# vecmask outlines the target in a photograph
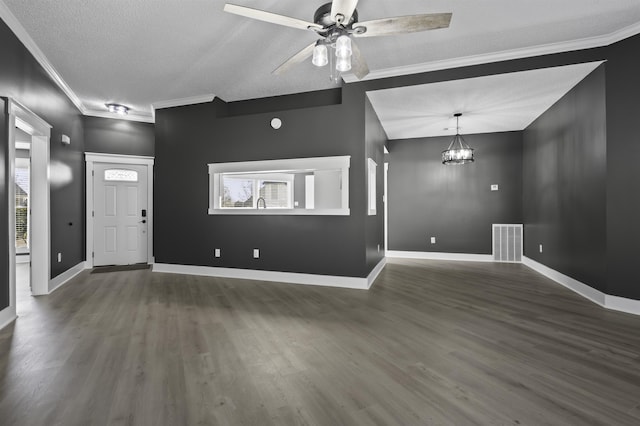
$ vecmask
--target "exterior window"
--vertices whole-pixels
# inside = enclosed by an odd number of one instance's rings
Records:
[[[223,179],[223,194],[221,206],[223,208],[253,208],[254,194],[254,185],[252,180],[225,176]]]
[[[104,181],[114,181],[137,182],[138,180],[138,172],[134,170],[118,169],[108,169],[104,171]]]

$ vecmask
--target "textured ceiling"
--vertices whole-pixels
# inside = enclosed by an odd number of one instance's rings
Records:
[[[5,21],[15,21],[23,28],[60,76],[80,100],[85,112],[104,111],[104,103],[112,101],[130,105],[134,114],[152,117],[152,105],[165,101],[211,94],[229,101],[331,88],[326,69],[317,69],[307,61],[283,76],[274,76],[270,72],[300,49],[315,40],[312,33],[256,21],[223,12],[224,0],[183,1],[153,0],[63,0],[0,0],[3,11]],[[408,0],[404,1],[360,0],[358,10],[361,21],[419,13],[453,12],[451,28],[397,36],[364,38],[357,42],[372,71],[371,77],[415,72],[425,66],[462,58],[475,58],[500,52],[514,54],[541,45],[552,50],[560,44],[579,40],[588,41],[635,27],[640,21],[640,2],[636,0],[540,0],[532,1],[494,0]],[[236,4],[257,8],[306,20],[312,20],[314,10],[326,0],[233,0]]]
[[[457,112],[464,113],[460,120],[460,131],[464,134],[486,133],[523,130],[593,70],[602,62],[589,63],[451,81],[368,92],[367,94],[389,139],[404,139],[448,135],[455,135],[455,120],[452,115]]]

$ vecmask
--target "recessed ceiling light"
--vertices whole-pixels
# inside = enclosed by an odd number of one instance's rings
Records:
[[[109,104],[105,104],[108,109],[109,112],[124,115],[128,114],[129,108],[129,107],[120,104],[112,103],[107,103]]]

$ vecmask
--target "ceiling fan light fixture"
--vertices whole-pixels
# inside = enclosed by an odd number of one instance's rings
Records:
[[[320,67],[324,66],[328,64],[328,51],[326,45],[319,43],[314,48],[313,53],[313,57],[312,61],[313,65]]]
[[[386,18],[360,22],[357,9],[358,0],[333,0],[318,7],[314,14],[313,22],[303,20],[262,10],[226,3],[223,11],[253,19],[302,30],[314,32],[320,39],[315,43],[309,44],[273,71],[277,75],[306,60],[313,54],[312,64],[322,67],[328,63],[331,69],[330,74],[331,80],[338,84],[340,73],[353,70],[350,62],[354,62],[353,72],[357,79],[361,80],[369,73],[369,69],[357,45],[350,38],[365,37],[387,36],[417,32],[449,27],[452,13],[419,14]],[[322,43],[326,46],[328,61],[325,62],[323,49],[319,47]],[[334,52],[336,58],[334,67]]]

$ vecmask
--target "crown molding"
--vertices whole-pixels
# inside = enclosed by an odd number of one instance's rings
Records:
[[[152,104],[154,110],[181,106],[188,105],[211,102],[215,98],[215,94],[205,94],[203,95],[193,96],[189,97],[173,99],[169,100],[159,101]]]
[[[343,75],[343,80],[347,83],[380,79],[384,78],[450,69],[525,58],[607,46],[640,33],[640,22],[608,34],[564,42],[554,43],[485,54],[435,61],[412,65],[389,68],[372,71],[360,81],[352,74]]]
[[[575,40],[491,53],[429,62],[419,64],[389,68],[372,71],[360,81],[352,74],[343,75],[343,80],[347,83],[351,83],[441,70],[524,58],[585,49],[607,46],[640,33],[640,22],[639,22],[608,34]],[[215,98],[215,94],[208,94],[162,101],[151,104],[153,112],[149,115],[135,114],[114,117],[108,112],[88,110],[80,99],[53,66],[3,0],[0,0],[0,17],[32,55],[50,77],[78,109],[84,115],[105,118],[111,118],[153,123],[155,122],[155,110],[160,109],[202,103],[210,102]]]
[[[46,72],[71,101],[80,111],[80,112],[85,115],[86,109],[81,101],[49,61],[48,59],[15,16],[6,5],[4,1],[0,0],[0,17],[7,25],[20,41],[34,57],[39,64],[43,67]]]
[[[139,114],[135,114],[129,113],[125,115],[121,115],[116,113],[111,113],[107,111],[85,110],[82,115],[102,118],[122,120],[150,123],[155,123],[155,117],[151,115]]]

